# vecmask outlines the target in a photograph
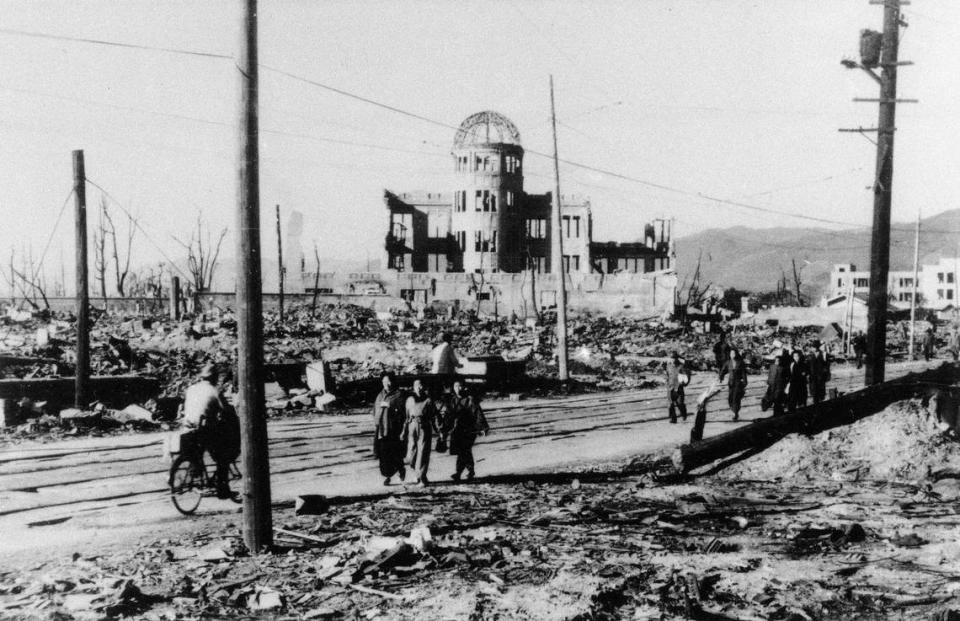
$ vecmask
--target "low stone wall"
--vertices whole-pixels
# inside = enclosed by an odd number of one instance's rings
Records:
[[[321,273],[317,279],[313,274],[304,274],[304,282],[311,290],[315,281],[320,292],[317,303],[349,303],[371,308],[378,311],[406,307],[409,299],[414,306],[436,301],[449,302],[458,301],[462,308],[471,308],[487,314],[530,316],[538,309],[555,307],[559,283],[557,276],[552,274],[508,273],[481,274],[469,273],[422,273],[388,272]],[[643,274],[567,274],[568,308],[573,310],[599,312],[607,314],[636,313],[651,315],[672,312],[677,282],[674,272],[654,272]],[[169,311],[168,301],[151,298],[91,298],[91,304],[115,314],[152,314]],[[235,295],[231,292],[213,292],[200,295],[202,307],[235,308]],[[48,298],[52,309],[61,311],[74,310],[74,298]],[[311,293],[285,294],[286,305],[310,303],[313,298]],[[276,309],[280,297],[275,293],[263,293],[264,309]]]

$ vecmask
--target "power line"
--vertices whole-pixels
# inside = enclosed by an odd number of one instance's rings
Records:
[[[689,191],[566,159],[560,159],[564,164],[617,178],[664,191],[692,197],[728,206],[827,224],[860,227],[867,225],[858,223],[828,219],[758,206],[713,196],[700,192]],[[280,69],[261,64],[261,68],[342,96],[447,129],[459,130],[459,127],[415,113]],[[228,55],[171,48],[140,45],[103,40],[63,36],[9,29],[0,29],[0,33],[41,38],[146,50],[222,59],[233,59]],[[389,147],[375,146],[347,141],[340,141],[275,130],[261,130],[262,132],[365,147],[395,150]],[[216,125],[233,126],[226,123],[168,113],[157,113],[140,109],[140,111]],[[530,149],[524,149],[528,153],[549,159],[553,156]]]
[[[186,278],[190,279],[190,275],[183,271],[176,264],[163,250],[159,245],[146,231],[137,219],[111,194],[103,187],[86,176],[85,181],[100,190],[103,195],[114,203],[128,218],[136,227],[154,246],[159,253],[166,259],[173,269],[177,271]]]
[[[37,266],[36,267],[32,276],[32,280],[36,281],[38,275],[54,237],[57,229],[70,199],[74,193],[74,189],[71,188],[60,209],[56,220],[42,252]]]
[[[222,59],[232,59],[233,57],[229,55],[207,52],[155,46],[127,43],[98,39],[94,39],[27,31],[14,29],[0,28],[0,34],[52,40],[56,40],[132,49],[137,49],[198,57]]]
[[[120,105],[111,103],[25,89],[6,87],[0,87],[0,90],[41,96],[89,105],[105,107],[124,111],[133,112],[188,121],[220,127],[235,128],[234,124],[220,121],[176,113],[164,112],[142,108]],[[261,133],[300,138],[320,142],[398,152],[447,158],[450,154],[438,152],[402,148],[362,142],[318,136],[280,130],[266,129],[260,129]]]
[[[439,121],[383,103],[313,80],[276,68],[261,64],[258,64],[260,68],[285,76],[296,81],[298,81],[362,102],[396,113],[441,127],[449,129],[458,130],[459,126],[455,126]]]

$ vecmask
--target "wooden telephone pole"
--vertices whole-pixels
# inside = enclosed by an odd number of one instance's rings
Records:
[[[244,467],[243,488],[243,533],[245,544],[252,554],[257,554],[272,544],[272,518],[264,386],[262,298],[259,199],[257,12],[257,0],[243,0],[243,26],[237,63],[241,85],[241,110],[239,144],[238,243],[237,307],[238,311],[237,405],[241,424],[241,448]]]
[[[555,184],[552,205],[552,209],[554,225],[552,232],[555,238],[552,248],[552,269],[558,280],[557,299],[557,341],[558,375],[560,381],[567,381],[569,377],[568,366],[567,321],[566,277],[563,262],[563,254],[560,187],[556,124],[553,78],[550,74],[551,123],[552,122],[554,154],[554,176]]]
[[[75,407],[83,409],[89,404],[89,362],[90,358],[89,345],[89,313],[88,268],[86,213],[85,176],[84,154],[82,150],[72,151],[74,180],[75,216],[76,265],[77,358],[75,376]]]
[[[888,297],[889,256],[895,115],[896,103],[915,103],[916,100],[898,100],[896,96],[897,67],[908,63],[898,62],[899,28],[901,24],[900,6],[909,4],[909,0],[870,0],[870,4],[882,4],[884,8],[883,30],[880,40],[879,58],[874,58],[872,53],[865,55],[865,51],[870,52],[869,37],[877,35],[866,30],[861,36],[861,48],[862,64],[847,60],[842,62],[846,67],[864,69],[880,86],[880,98],[854,98],[860,102],[875,102],[879,104],[878,128],[845,130],[859,132],[876,131],[878,136],[874,187],[874,207],[871,246],[870,282],[868,305],[868,321],[866,342],[865,384],[870,385],[883,382],[885,378],[886,332]],[[878,77],[871,68],[880,66],[881,73]]]
[[[276,206],[276,226],[277,238],[278,260],[279,294],[279,318],[281,325],[284,318],[284,281],[285,273],[283,262],[282,242],[281,231],[280,207],[278,203]]]

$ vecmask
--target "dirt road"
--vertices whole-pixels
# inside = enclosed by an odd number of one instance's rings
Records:
[[[219,520],[227,530],[236,520],[237,506],[228,501],[204,500],[198,518],[182,518],[170,503],[166,483],[167,464],[162,460],[162,432],[109,438],[90,438],[47,444],[24,444],[0,450],[0,557],[46,556],[68,549],[92,549],[132,544],[142,538],[152,539],[196,526],[196,520]],[[713,377],[701,372],[688,389],[691,418],[674,426],[666,421],[666,400],[662,389],[515,402],[493,401],[484,404],[493,432],[476,447],[478,476],[556,470],[576,464],[665,450],[688,439],[696,398]],[[269,430],[273,496],[275,503],[288,503],[303,493],[332,495],[372,493],[385,491],[371,455],[370,418],[365,414],[339,416],[321,415],[270,422]],[[730,421],[725,390],[711,400],[705,436],[721,433],[740,423]],[[751,376],[741,420],[747,422],[763,415],[757,406],[765,384],[760,376]],[[846,392],[862,386],[862,371],[838,366],[830,386]],[[435,481],[443,482],[453,470],[451,456],[435,455],[430,468]],[[889,378],[927,366],[923,362],[889,364]],[[396,484],[390,490],[404,490]]]

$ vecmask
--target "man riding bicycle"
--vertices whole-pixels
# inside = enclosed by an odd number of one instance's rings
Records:
[[[215,364],[206,364],[199,374],[200,381],[190,386],[185,392],[182,421],[184,428],[195,431],[193,435],[193,442],[183,438],[184,452],[191,452],[191,462],[199,469],[203,468],[203,451],[209,452],[216,465],[215,478],[217,497],[223,499],[233,498],[235,494],[229,488],[229,470],[231,463],[240,455],[240,433],[239,420],[234,408],[224,400],[218,387],[219,374]]]

